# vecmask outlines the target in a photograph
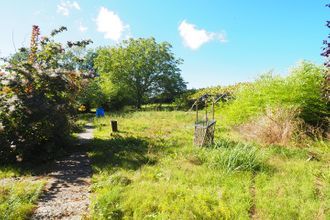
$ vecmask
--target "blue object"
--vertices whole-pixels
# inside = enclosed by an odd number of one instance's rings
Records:
[[[105,115],[104,109],[101,107],[100,107],[96,109],[96,117],[104,117]]]

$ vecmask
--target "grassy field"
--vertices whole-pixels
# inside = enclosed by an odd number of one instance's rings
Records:
[[[93,121],[96,127],[94,143],[89,153],[92,161],[94,171],[92,189],[93,193],[91,211],[94,219],[247,219],[251,218],[260,219],[330,219],[330,151],[328,143],[320,142],[305,148],[280,147],[276,146],[262,147],[248,143],[235,142],[228,139],[229,135],[217,129],[216,145],[211,148],[197,148],[192,145],[194,114],[181,112],[137,112],[124,115],[114,115]],[[111,135],[110,119],[118,120],[120,132]]]
[[[240,142],[238,135],[233,142],[233,136],[219,124],[217,126],[215,147],[199,148],[192,145],[195,113],[177,112],[136,112],[127,114],[114,114],[101,119],[95,119],[95,137],[88,151],[93,166],[91,215],[93,219],[253,219],[330,219],[330,150],[328,142],[315,142],[305,143],[305,147],[261,146],[255,144]],[[8,167],[0,167],[0,219],[26,219],[32,212],[44,185],[44,181],[34,179],[28,169]],[[118,120],[119,133],[111,133],[110,122],[113,118]],[[81,127],[90,116],[85,116],[80,121]]]

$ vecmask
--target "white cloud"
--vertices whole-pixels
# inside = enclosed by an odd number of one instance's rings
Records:
[[[185,19],[180,24],[178,28],[180,35],[182,38],[185,46],[189,47],[190,49],[195,50],[199,48],[204,44],[213,40],[217,40],[223,43],[227,42],[226,36],[224,32],[220,33],[209,32],[204,29],[200,29],[196,27],[196,25],[188,23]]]
[[[81,22],[79,25],[79,28],[78,28],[80,32],[84,32],[88,30],[88,27],[84,26]]]
[[[125,31],[129,31],[129,25],[126,25],[115,12],[111,11],[104,7],[101,7],[98,15],[96,19],[97,31],[103,33],[104,33],[104,38],[113,40],[117,42],[120,40]]]
[[[70,2],[72,1],[60,1],[62,2],[58,5],[57,6],[57,12],[63,15],[64,16],[69,16],[70,12],[71,8],[72,9],[80,10],[80,6],[76,1]]]

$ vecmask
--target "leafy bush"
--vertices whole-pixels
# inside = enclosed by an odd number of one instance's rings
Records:
[[[238,90],[235,96],[236,98],[232,101],[221,111],[225,121],[229,125],[236,125],[244,123],[264,113],[266,109],[273,108],[280,106],[284,108],[294,108],[299,110],[299,114],[297,116],[304,120],[305,122],[314,126],[320,126],[324,128],[328,126],[329,109],[326,100],[322,94],[323,90],[322,90],[325,80],[325,72],[323,68],[307,62],[303,62],[297,67],[293,68],[290,75],[286,77],[274,76],[271,74],[267,74],[263,75],[253,83],[244,86]]]
[[[80,58],[72,55],[68,56],[67,55],[71,47],[85,47],[91,41],[69,42],[67,48],[59,43],[55,42],[52,38],[44,37],[38,43],[39,37],[39,28],[34,26],[28,60],[24,59],[20,60],[15,59],[16,62],[7,61],[4,67],[4,71],[0,71],[0,158],[2,162],[18,159],[29,159],[39,157],[39,158],[48,159],[52,153],[64,147],[67,143],[71,128],[70,123],[70,117],[74,112],[77,91],[79,90],[80,82],[84,75],[78,70],[76,65]],[[51,37],[67,29],[63,27],[51,33]],[[23,48],[20,50],[25,53],[29,49]]]

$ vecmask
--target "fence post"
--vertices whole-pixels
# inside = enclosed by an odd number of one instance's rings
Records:
[[[111,120],[111,124],[112,132],[118,132],[118,128],[117,121],[115,120]]]

